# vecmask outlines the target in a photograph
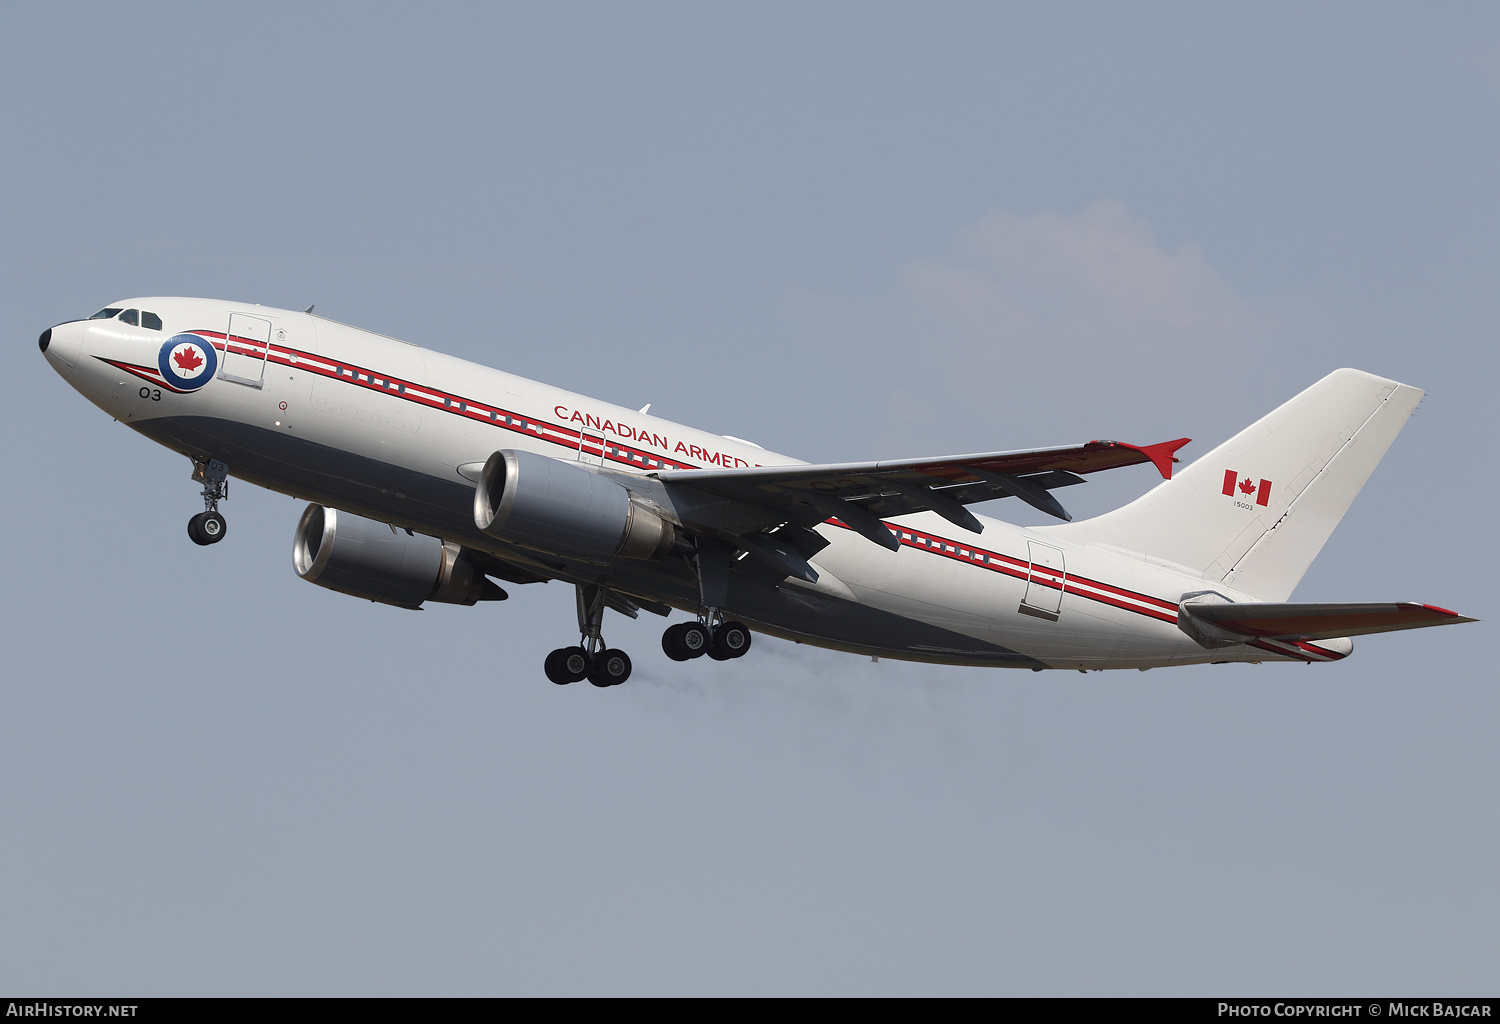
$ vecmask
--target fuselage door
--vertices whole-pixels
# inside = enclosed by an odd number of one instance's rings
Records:
[[[269,320],[234,311],[229,317],[224,358],[221,362],[219,375],[222,379],[257,388],[263,387],[265,367],[270,349],[272,325]]]
[[[1048,545],[1029,541],[1030,567],[1026,589],[1019,612],[1056,621],[1059,617],[1066,577],[1065,560],[1062,550]]]

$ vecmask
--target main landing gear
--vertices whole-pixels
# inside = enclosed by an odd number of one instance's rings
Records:
[[[725,620],[720,609],[727,601],[730,558],[735,550],[720,541],[705,537],[697,540],[691,564],[699,586],[699,614],[696,621],[676,624],[665,630],[662,639],[663,652],[672,660],[682,662],[706,655],[717,661],[731,660],[747,653],[751,645],[751,632],[742,622]]]
[[[608,591],[603,587],[578,585],[577,590],[578,617],[581,636],[580,646],[557,649],[548,655],[543,668],[549,680],[556,684],[563,685],[588,679],[593,685],[601,688],[621,684],[629,678],[632,668],[630,657],[621,650],[606,647],[602,637],[602,621]]]
[[[720,661],[735,659],[747,653],[751,645],[751,632],[742,622],[730,620],[711,625],[703,621],[679,623],[669,627],[662,635],[662,649],[674,661],[684,662],[707,654],[710,658]],[[718,615],[711,615],[708,621],[712,622]]]
[[[602,637],[602,618],[611,596],[605,587],[593,585],[580,585],[576,587],[580,645],[553,650],[544,661],[546,677],[555,684],[565,685],[586,679],[598,688],[625,683],[632,671],[631,659],[624,651],[608,647]],[[725,621],[716,609],[709,609],[696,621],[679,623],[667,628],[662,637],[663,651],[674,661],[687,661],[706,654],[714,660],[723,661],[743,656],[751,647],[752,633],[743,623],[732,620]]]
[[[662,638],[663,651],[674,661],[686,661],[706,655],[717,661],[731,660],[747,653],[751,645],[751,632],[742,622],[725,620],[720,609],[727,602],[730,559],[734,552],[733,548],[713,538],[703,537],[697,540],[691,563],[699,587],[699,613],[696,621],[676,624],[665,631]]]
[[[203,484],[202,495],[206,510],[190,518],[188,525],[189,538],[196,544],[204,546],[214,544],[222,540],[227,531],[227,522],[217,509],[218,502],[227,497],[227,464],[215,459],[194,459],[193,479]]]
[[[596,686],[604,687],[621,684],[628,679],[632,669],[631,661],[625,652],[615,649],[603,648],[592,654],[583,646],[556,649],[548,655],[544,664],[544,670],[549,680],[556,684],[563,685],[587,679]]]

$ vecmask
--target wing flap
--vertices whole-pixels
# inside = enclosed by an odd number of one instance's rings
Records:
[[[1181,608],[1194,618],[1243,636],[1282,640],[1312,640],[1338,638],[1439,625],[1478,621],[1440,607],[1416,603],[1246,603],[1202,604],[1187,601]]]
[[[1150,462],[1168,479],[1177,450],[1189,441],[1185,438],[1149,446],[1139,446],[1113,441],[1094,441],[1070,447],[867,463],[773,466],[718,470],[670,470],[654,474],[670,487],[690,487],[713,496],[754,505],[805,511],[810,507],[840,519],[877,543],[886,528],[876,526],[880,519],[931,510],[972,533],[980,524],[961,506],[1013,495],[1061,519],[1071,518],[1048,490],[1081,482],[1084,474]]]

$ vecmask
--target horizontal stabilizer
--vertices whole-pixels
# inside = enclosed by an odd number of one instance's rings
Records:
[[[1476,620],[1436,606],[1414,603],[1358,603],[1342,604],[1320,603],[1200,603],[1191,601],[1182,604],[1182,611],[1201,623],[1247,637],[1286,640],[1312,640],[1345,637],[1446,624],[1472,622]]]

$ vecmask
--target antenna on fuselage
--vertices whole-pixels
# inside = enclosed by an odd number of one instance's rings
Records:
[[[638,412],[642,414],[647,414],[651,406],[651,403],[647,403],[646,405],[641,408]]]
[[[315,304],[311,304],[304,311],[305,314],[312,314]]]

